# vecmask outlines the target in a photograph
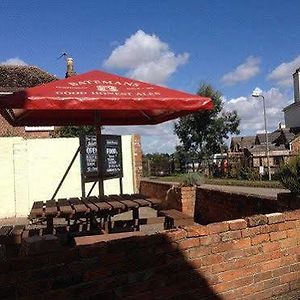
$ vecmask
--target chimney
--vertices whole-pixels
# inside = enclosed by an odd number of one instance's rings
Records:
[[[65,75],[65,79],[66,78],[76,75],[76,73],[74,71],[74,67],[73,58],[69,57],[68,57],[66,61],[67,61],[67,71]]]
[[[300,68],[298,68],[293,75],[294,85],[294,98],[295,102],[300,102],[300,77],[299,79],[300,75]]]

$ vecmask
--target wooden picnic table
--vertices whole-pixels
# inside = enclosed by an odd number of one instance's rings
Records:
[[[148,207],[157,208],[161,202],[160,200],[147,197],[141,194],[123,194],[119,195],[111,195],[98,197],[94,196],[83,198],[76,197],[53,200],[34,202],[28,218],[32,220],[37,219],[46,219],[49,232],[51,232],[53,228],[53,218],[65,218],[69,225],[70,220],[78,220],[81,218],[85,218],[92,225],[96,223],[95,218],[102,218],[104,223],[110,219],[113,216],[120,213],[132,210],[133,214],[133,219],[139,219],[139,208],[144,207]]]

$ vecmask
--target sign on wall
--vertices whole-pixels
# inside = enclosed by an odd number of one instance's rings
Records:
[[[122,153],[121,136],[113,135],[100,135],[100,141],[99,145],[100,149],[100,169],[98,173],[97,144],[97,139],[96,135],[84,135],[80,137],[81,168],[81,172],[86,180],[87,181],[91,181],[96,180],[99,178],[105,179],[112,178],[119,178],[123,177],[122,160]]]

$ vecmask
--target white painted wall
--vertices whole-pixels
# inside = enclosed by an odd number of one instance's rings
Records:
[[[79,145],[79,138],[37,139],[25,139],[17,137],[9,137],[7,138],[0,138],[0,218],[26,216],[28,215],[34,201],[45,200],[49,200],[54,193],[67,168],[73,157]],[[132,152],[132,136],[122,136],[123,166],[124,177],[123,178],[123,193],[134,193],[134,186]],[[60,190],[55,198],[70,197],[81,197],[80,159],[79,154],[73,165]],[[104,190],[105,194],[117,194],[120,192],[119,183],[119,179],[111,179],[104,182]],[[95,185],[92,195],[97,195],[99,186]],[[92,184],[90,183],[86,184],[86,191],[88,192]]]

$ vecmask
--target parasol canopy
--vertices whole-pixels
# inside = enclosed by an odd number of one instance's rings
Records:
[[[96,70],[31,88],[9,95],[1,96],[0,101],[0,112],[12,126],[53,126],[72,125],[139,125],[156,124],[201,110],[210,110],[213,106],[211,99],[135,80]]]

